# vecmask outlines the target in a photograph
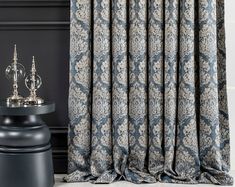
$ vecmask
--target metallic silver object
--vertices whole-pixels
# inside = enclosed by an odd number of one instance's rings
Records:
[[[15,105],[21,104],[24,100],[24,99],[20,94],[19,96],[18,89],[18,82],[25,77],[25,69],[23,65],[19,63],[18,62],[17,52],[16,45],[14,47],[14,53],[13,62],[6,68],[5,72],[6,76],[9,80],[13,81],[13,94],[11,96],[7,98],[7,104],[11,104]]]
[[[28,75],[25,79],[25,84],[28,89],[29,89],[30,93],[29,97],[25,98],[24,103],[24,104],[39,105],[44,103],[44,100],[41,98],[39,96],[38,98],[36,93],[37,89],[39,89],[42,84],[42,82],[41,78],[36,72],[35,59],[33,55],[32,63],[31,74]]]

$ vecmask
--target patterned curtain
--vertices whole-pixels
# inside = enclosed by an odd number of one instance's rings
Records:
[[[234,179],[228,175],[230,164],[230,152],[225,65],[224,4],[224,0],[71,0],[71,47],[69,105],[69,147],[68,174],[65,179],[67,182],[90,181],[96,183],[109,183],[119,180],[125,180],[135,183],[171,182],[176,183],[209,183],[231,185]]]

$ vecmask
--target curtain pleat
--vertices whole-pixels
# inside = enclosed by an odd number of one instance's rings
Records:
[[[224,2],[222,1],[217,1],[216,11],[217,19],[217,60],[218,82],[218,92],[219,96],[218,100],[219,104],[219,109],[220,139],[220,146],[222,157],[222,170],[228,172],[230,168],[230,154],[228,154],[230,149],[230,138],[229,133],[228,112],[227,98],[226,71],[226,58],[225,43],[225,39],[224,18]]]
[[[89,181],[95,183],[109,183],[123,179],[135,183],[152,183],[157,182],[188,183],[192,184],[201,183],[208,183],[228,185],[233,184],[233,178],[228,174],[230,167],[230,147],[226,83],[226,63],[224,17],[224,1],[216,0],[98,0],[91,1],[82,0],[71,0],[71,43],[69,103],[69,146],[68,175],[64,178],[68,182],[76,182]]]
[[[222,156],[220,147],[221,143],[220,131],[219,112],[219,104],[218,100],[219,96],[218,89],[218,75],[217,68],[218,64],[217,55],[217,24],[216,20],[217,5],[217,1],[215,0],[210,1],[210,8],[208,8],[208,2],[204,0],[200,0],[199,3],[199,41],[200,39],[199,48],[199,54],[200,76],[200,136],[199,134],[200,142],[200,153],[201,167],[208,171],[201,174],[201,178],[202,177],[209,181],[213,181],[215,183],[223,183],[229,180],[224,174],[222,167]]]
[[[146,28],[147,15],[146,17],[147,9],[147,5],[146,1],[142,0],[138,1],[130,0],[129,15],[129,79],[129,147],[130,152],[129,155],[129,167],[134,170],[143,171],[145,165],[147,145],[147,95],[146,91],[147,81],[147,62],[146,39],[147,35]]]
[[[196,68],[195,49],[194,43],[195,39],[195,1],[189,4],[186,0],[182,0],[184,1],[180,1],[180,10],[179,37],[179,56],[178,79],[178,112],[177,116],[178,120],[177,125],[175,165],[175,170],[178,177],[181,180],[193,183],[194,180],[199,176],[200,172],[200,163],[198,153],[198,140],[197,136],[198,130],[197,126],[196,101],[196,88],[195,81],[196,83],[195,68]]]
[[[164,1],[162,0],[159,1],[151,0],[148,8],[149,12],[148,33],[148,56],[149,54],[148,63],[148,87],[149,113],[149,134],[148,169],[151,174],[155,176],[163,172],[164,168],[163,140],[164,116],[164,77],[163,79],[164,73],[164,13]]]
[[[134,0],[130,0],[129,3],[129,146],[128,169],[126,170],[125,175],[128,181],[134,181],[135,183],[148,182],[155,182],[156,180],[151,175],[147,174],[147,167],[148,133],[148,122],[147,87],[147,70],[148,72],[147,63],[147,1],[143,0],[136,1]]]
[[[178,102],[177,98],[178,70],[178,52],[179,44],[178,46],[179,20],[179,5],[180,1],[176,0],[165,0],[165,8],[164,6],[165,14],[165,29],[164,48],[165,52],[164,65],[164,159],[165,157],[164,166],[164,171],[167,175],[171,176],[175,175],[175,171],[173,169],[174,165],[175,149],[176,143],[175,139],[177,123],[177,108]]]
[[[96,177],[100,176],[102,174],[106,171],[110,169],[112,164],[112,138],[111,115],[111,77],[110,36],[110,2],[102,0],[94,0],[93,15],[93,42],[93,78],[92,101],[92,141],[91,150],[92,148],[91,157],[91,174]]]
[[[91,77],[92,71],[90,43],[91,45],[91,1],[88,0],[84,2],[76,1],[71,2],[71,16],[77,19],[71,19],[71,31],[70,44],[71,42],[70,51],[71,53],[70,58],[71,62],[70,66],[70,70],[69,103],[69,116],[70,120],[69,129],[69,137],[75,137],[68,139],[69,146],[68,147],[69,156],[68,165],[68,172],[72,174],[74,180],[79,181],[84,181],[89,180],[90,168],[90,162],[91,144],[90,140],[91,130]]]
[[[113,138],[113,153],[114,169],[119,175],[123,175],[127,166],[127,163],[129,151],[128,124],[128,57],[127,53],[128,45],[127,39],[128,35],[127,28],[127,1],[125,0],[120,1],[112,0],[112,116]]]

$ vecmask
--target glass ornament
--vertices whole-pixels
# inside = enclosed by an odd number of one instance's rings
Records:
[[[28,89],[31,90],[35,89],[35,90],[39,89],[42,84],[41,77],[38,75],[37,74],[34,76],[31,74],[29,75],[25,78],[25,84]]]
[[[7,67],[5,71],[5,74],[7,79],[13,81],[17,81],[17,82],[21,80],[25,77],[25,69],[23,65],[19,63],[13,63]]]
[[[44,101],[44,100],[39,97],[37,97],[36,91],[39,89],[42,84],[42,82],[41,78],[36,72],[35,59],[33,55],[32,64],[31,72],[25,79],[25,84],[27,88],[28,90],[29,88],[30,93],[29,98],[28,96],[25,100],[25,104],[39,105],[45,102]]]
[[[19,104],[23,102],[23,97],[18,94],[18,82],[24,78],[25,76],[25,69],[23,65],[19,63],[18,62],[18,58],[16,46],[15,44],[14,49],[14,53],[13,62],[6,68],[5,73],[7,79],[13,82],[13,92],[12,96],[8,97],[7,99],[7,103],[10,104]]]

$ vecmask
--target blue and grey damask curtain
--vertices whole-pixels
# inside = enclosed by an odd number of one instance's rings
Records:
[[[145,182],[149,183],[158,182],[232,184],[233,180],[228,174],[230,165],[229,152],[230,148],[226,88],[225,61],[224,4],[223,0],[78,0],[71,0],[71,48],[69,106],[69,152],[68,175],[65,179],[69,182],[80,181],[91,181],[95,183],[108,183],[122,179],[136,183]]]

